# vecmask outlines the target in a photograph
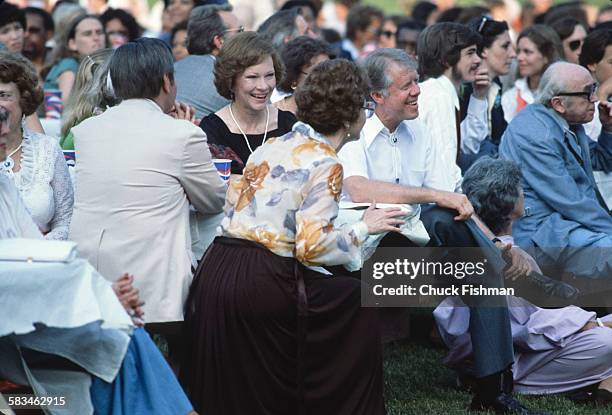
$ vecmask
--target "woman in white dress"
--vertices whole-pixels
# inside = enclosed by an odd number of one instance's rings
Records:
[[[14,181],[34,222],[47,239],[67,239],[73,205],[73,191],[67,166],[62,152],[56,139],[24,128],[23,118],[33,113],[42,101],[43,93],[39,86],[36,72],[31,63],[21,56],[3,51],[0,55],[0,105],[9,112],[9,128],[6,147],[7,156],[0,165],[0,174],[5,174]]]

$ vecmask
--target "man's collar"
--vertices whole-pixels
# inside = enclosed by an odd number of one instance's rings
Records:
[[[381,135],[384,137],[389,137],[392,133],[383,123],[375,112],[371,117],[367,119],[365,124],[362,130],[362,138],[364,141],[366,148],[369,148],[377,136]],[[401,121],[398,125],[393,133],[399,134],[401,128],[405,121]]]
[[[460,106],[458,94],[454,84],[446,75],[442,75],[435,79],[439,82],[440,86],[444,89],[446,93],[450,94],[453,98],[454,104],[456,109],[460,109]]]
[[[551,115],[556,122],[562,127],[564,131],[571,131],[568,122],[556,111],[553,108],[549,107],[545,107],[546,109]]]

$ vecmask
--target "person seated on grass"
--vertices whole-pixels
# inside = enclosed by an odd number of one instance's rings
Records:
[[[97,414],[109,415],[147,413],[175,415],[184,415],[192,412],[191,405],[167,363],[145,330],[141,328],[143,313],[138,291],[133,286],[133,276],[125,274],[112,284],[113,290],[136,326],[126,341],[123,329],[104,329],[95,322],[71,329],[41,326],[24,336],[14,335],[0,337],[0,362],[7,362],[20,356],[27,368],[12,368],[3,363],[0,368],[0,377],[10,381],[23,383],[24,373],[34,373],[30,370],[42,367],[55,370],[66,370],[66,375],[50,381],[39,378],[36,382],[48,390],[51,385],[55,391],[73,390],[83,385],[91,384],[89,399],[83,399],[87,408],[93,408]],[[16,187],[8,177],[0,174],[0,239],[13,238],[43,239],[27,210]],[[0,161],[7,157],[6,147],[9,113],[0,106]],[[32,343],[43,344],[41,352],[23,346]],[[111,383],[96,375],[102,374],[115,373]],[[104,278],[93,271],[93,281],[106,284]],[[23,310],[15,310],[15,316],[22,317],[30,312]],[[73,271],[71,262],[64,263],[67,272]],[[24,302],[24,308],[37,306]],[[117,362],[117,370],[108,369]],[[123,356],[118,356],[119,350],[123,350]],[[78,345],[87,345],[79,349]],[[106,362],[104,356],[110,358]],[[79,372],[75,378],[74,372]],[[31,374],[28,381],[33,379]]]
[[[510,296],[508,299],[515,356],[513,371],[515,391],[525,394],[546,394],[563,393],[585,388],[593,388],[592,399],[607,405],[612,404],[612,314],[598,319],[595,314],[575,306],[553,309],[543,309],[519,297]],[[521,173],[517,164],[511,161],[495,160],[489,157],[482,157],[466,172],[463,182],[463,190],[474,207],[475,212],[503,243],[513,244],[512,233],[512,222],[524,214],[524,198],[521,186]],[[470,371],[465,362],[472,352],[472,346],[467,329],[470,311],[458,297],[449,297],[433,312],[443,339],[450,350],[445,362],[464,373]],[[539,269],[533,258],[529,257],[535,269]]]

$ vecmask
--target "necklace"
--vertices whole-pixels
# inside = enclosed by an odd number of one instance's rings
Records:
[[[21,149],[22,145],[22,143],[20,143],[18,147],[9,154],[8,155],[6,159],[2,164],[3,169],[6,171],[12,171],[13,166],[14,168],[15,163],[12,157],[15,153]]]
[[[248,140],[247,136],[238,123],[232,111],[232,104],[230,103],[229,109],[230,115],[232,119],[241,133],[251,154],[253,153],[253,151]],[[262,146],[265,142],[267,137],[269,121],[269,114],[270,116],[268,104],[267,106],[266,104],[266,122],[264,134],[262,142]]]

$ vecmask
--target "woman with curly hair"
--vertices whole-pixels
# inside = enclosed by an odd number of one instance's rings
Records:
[[[0,174],[5,174],[13,179],[35,223],[47,239],[67,239],[73,205],[73,190],[64,156],[55,138],[34,132],[25,127],[25,117],[33,114],[42,101],[44,95],[38,84],[38,76],[32,64],[22,56],[4,51],[0,51],[0,105],[9,112],[9,130],[6,148],[8,155],[0,166]]]
[[[367,235],[398,230],[400,210],[394,209],[378,210],[370,206],[359,222],[338,228],[334,226],[342,185],[343,170],[336,153],[347,141],[357,139],[366,118],[365,105],[367,82],[356,64],[344,60],[331,60],[316,66],[296,93],[298,121],[288,134],[270,140],[253,152],[240,179],[230,182],[220,236],[216,238],[198,268],[185,308],[185,334],[188,347],[181,373],[182,381],[198,413],[233,415],[244,414],[296,414],[373,415],[384,414],[381,346],[378,330],[378,317],[376,308],[360,308],[361,283],[359,279],[331,274],[322,266],[346,264],[360,258],[362,245]]]
[[[292,40],[285,45],[281,53],[281,57],[287,70],[282,80],[277,86],[277,91],[278,99],[275,101],[273,96],[272,101],[278,109],[296,114],[297,108],[295,103],[294,92],[302,83],[313,67],[322,62],[330,59],[333,55],[330,46],[324,41],[306,36],[301,36]]]
[[[272,45],[255,32],[244,32],[237,35],[225,42],[215,62],[214,71],[214,83],[220,95],[232,101],[230,104],[202,119],[200,126],[207,136],[211,153],[214,158],[232,159],[231,174],[241,174],[250,154],[269,139],[289,132],[296,119],[290,112],[279,110],[269,104],[270,97],[278,82],[283,78],[284,68],[281,60]]]

